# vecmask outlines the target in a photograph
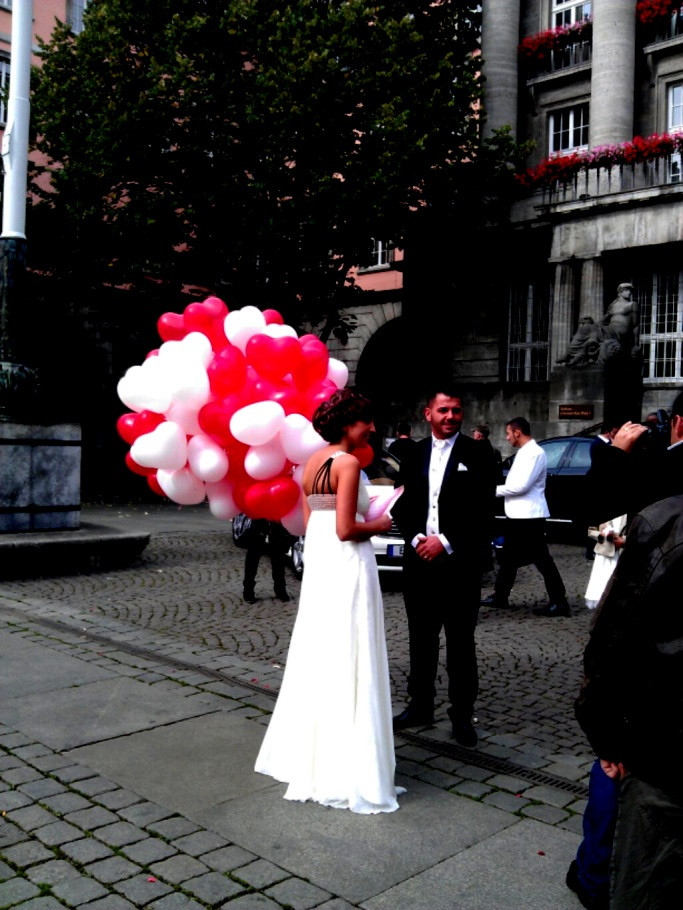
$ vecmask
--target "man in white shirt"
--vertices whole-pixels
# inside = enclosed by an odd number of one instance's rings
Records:
[[[548,549],[545,537],[545,520],[549,515],[545,494],[546,476],[546,455],[532,437],[529,422],[523,417],[515,417],[506,424],[506,439],[512,447],[518,450],[505,482],[496,487],[496,496],[504,498],[506,518],[500,566],[494,589],[494,594],[482,600],[482,604],[499,607],[509,607],[508,600],[519,566],[532,564],[542,573],[548,596],[548,605],[533,610],[535,615],[553,617],[570,616],[564,583]]]

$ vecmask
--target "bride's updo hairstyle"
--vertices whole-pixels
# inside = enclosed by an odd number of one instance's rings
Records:
[[[371,402],[360,393],[349,389],[340,389],[332,394],[328,400],[321,403],[313,415],[312,424],[317,433],[329,443],[335,443],[340,441],[343,435],[344,428],[353,424],[358,421],[372,422],[373,418]]]

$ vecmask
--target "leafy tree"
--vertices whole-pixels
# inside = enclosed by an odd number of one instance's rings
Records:
[[[33,189],[41,201],[31,213],[31,261],[35,267],[69,276],[72,286],[88,291],[108,284],[143,288],[153,282],[178,295],[182,288],[204,288],[242,305],[276,306],[295,324],[327,316],[326,333],[335,328],[339,307],[348,306],[358,293],[347,279],[349,266],[367,263],[372,236],[403,245],[430,210],[443,211],[446,198],[451,210],[468,184],[468,163],[476,156],[477,122],[473,112],[480,90],[477,56],[479,4],[462,0],[281,0],[92,0],[87,9],[85,30],[76,37],[61,23],[43,46],[42,68],[35,73],[32,122],[43,165],[35,169]]]

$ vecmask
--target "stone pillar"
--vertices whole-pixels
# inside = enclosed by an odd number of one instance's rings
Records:
[[[636,20],[636,0],[596,0],[593,4],[592,72],[590,110],[590,147],[630,141],[633,137],[634,87],[636,44],[635,40]]]
[[[485,84],[483,105],[485,116],[484,137],[490,137],[494,130],[509,124],[516,135],[518,95],[518,52],[520,20],[520,0],[482,0],[482,41],[483,73],[487,80]]]
[[[590,315],[596,323],[600,322],[604,314],[603,267],[601,258],[585,259],[582,268],[581,277],[580,300],[579,315]]]
[[[569,262],[561,262],[556,265],[552,310],[550,362],[551,372],[555,367],[556,361],[566,354],[573,332],[573,307],[575,292],[574,273],[573,264]]]

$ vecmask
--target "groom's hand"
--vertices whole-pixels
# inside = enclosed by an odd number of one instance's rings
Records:
[[[431,561],[446,551],[440,539],[437,535],[431,535],[421,540],[416,547],[416,551],[419,557],[426,561]]]

